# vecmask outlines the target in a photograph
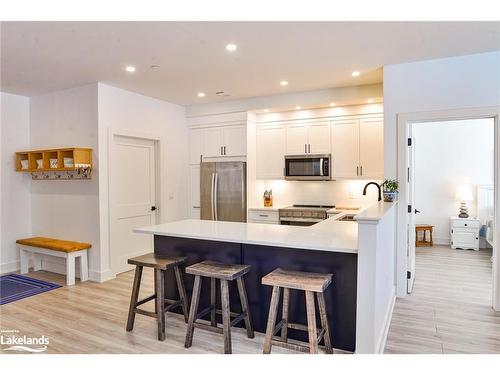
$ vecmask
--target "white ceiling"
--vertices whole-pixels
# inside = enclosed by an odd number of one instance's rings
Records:
[[[1,91],[30,96],[98,81],[179,104],[186,105],[293,92],[382,82],[382,65],[500,50],[500,22],[2,22],[1,27]],[[228,53],[224,46],[231,41],[239,46],[236,52]],[[134,74],[126,73],[123,68],[130,63],[138,69]],[[219,97],[214,94],[220,90],[230,93],[229,97]],[[278,82],[283,79],[290,81],[288,87],[281,87]],[[362,71],[359,78],[350,77],[353,70]],[[206,98],[197,98],[198,91],[206,92]],[[161,68],[150,69],[153,64]]]

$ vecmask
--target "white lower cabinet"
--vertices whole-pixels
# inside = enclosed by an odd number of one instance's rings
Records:
[[[256,177],[259,179],[284,179],[285,134],[285,125],[258,125],[256,133]]]
[[[479,242],[480,220],[476,218],[468,218],[450,217],[450,244],[453,249],[468,249],[479,250]]]
[[[189,174],[189,210],[190,218],[195,219],[200,219],[200,164],[197,165],[190,165]]]
[[[279,218],[279,214],[278,210],[264,209],[248,209],[248,217],[247,221],[250,223],[259,223],[276,224],[280,224]]]

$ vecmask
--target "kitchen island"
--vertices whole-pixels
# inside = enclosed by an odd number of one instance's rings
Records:
[[[262,277],[276,268],[333,274],[333,284],[324,292],[334,348],[359,352],[377,352],[378,339],[380,300],[374,301],[375,296],[381,297],[378,278],[374,273],[377,262],[377,250],[381,246],[380,237],[370,229],[379,227],[387,216],[393,216],[392,206],[379,203],[376,208],[360,214],[358,222],[341,222],[331,218],[309,227],[301,227],[267,224],[193,220],[185,220],[136,229],[135,232],[154,235],[154,252],[160,255],[182,255],[188,258],[189,265],[206,259],[228,263],[248,264],[253,267],[246,277],[247,292],[255,330],[265,332],[272,288],[261,284]],[[305,300],[303,293],[291,293],[290,320],[299,323],[306,323]],[[169,275],[166,281],[166,290],[169,298],[177,297],[173,277]],[[200,308],[209,304],[208,282],[202,285]],[[230,291],[232,309],[237,312],[239,308],[235,286]],[[190,297],[193,281],[190,275],[186,275],[186,288]],[[290,331],[290,337],[305,340],[304,333]],[[360,260],[360,240],[363,247],[363,254],[367,251],[372,253]],[[360,231],[374,238],[360,237]],[[380,228],[389,231],[391,223]],[[386,282],[389,275],[385,274],[382,280]],[[385,271],[388,267],[379,267],[380,271]],[[360,332],[359,325],[368,332]],[[360,302],[363,309],[368,311],[360,311]],[[372,342],[377,335],[377,343]]]

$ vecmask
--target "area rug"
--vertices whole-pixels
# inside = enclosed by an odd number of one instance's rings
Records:
[[[21,275],[13,274],[0,276],[0,305],[2,305],[35,295],[55,289],[60,287],[60,285],[36,279]]]

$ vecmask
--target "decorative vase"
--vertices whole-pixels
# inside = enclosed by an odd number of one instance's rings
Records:
[[[385,192],[384,190],[383,194],[383,198],[384,202],[394,202],[395,199],[397,194],[396,192]]]

